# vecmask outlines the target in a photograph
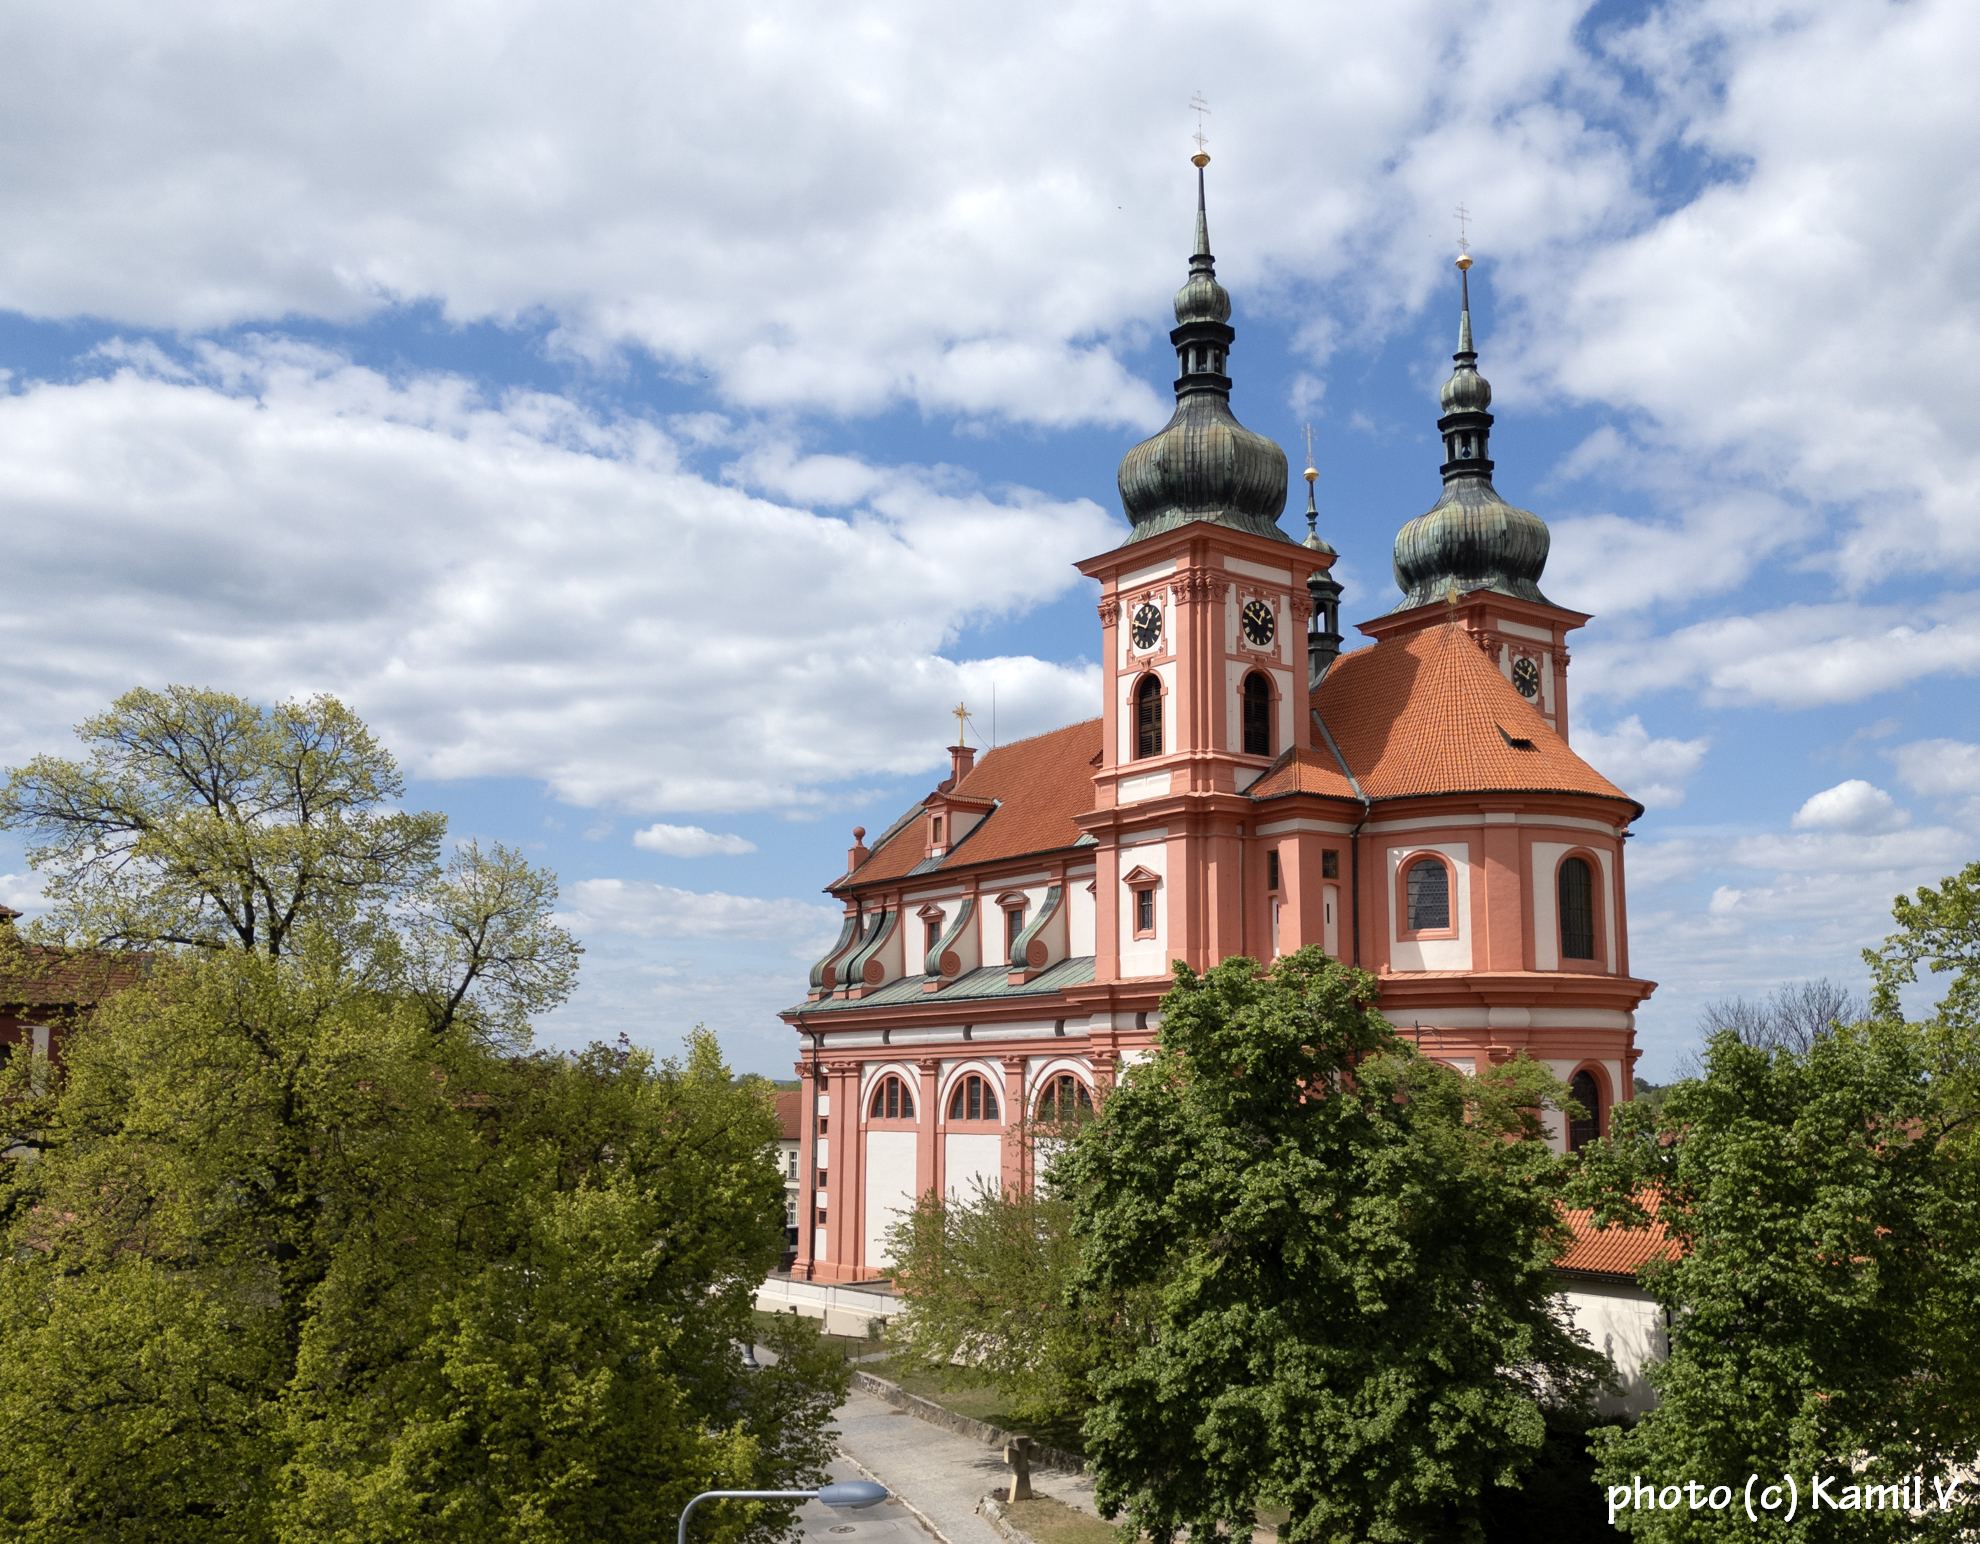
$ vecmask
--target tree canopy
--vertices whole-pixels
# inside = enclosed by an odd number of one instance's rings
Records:
[[[1980,865],[1896,905],[1898,931],[1868,958],[1877,971],[1870,1018],[1813,1035],[1757,1044],[1729,1027],[1710,1038],[1701,1075],[1675,1084],[1658,1112],[1620,1105],[1609,1139],[1584,1150],[1583,1196],[1620,1219],[1650,1197],[1681,1254],[1644,1275],[1672,1322],[1669,1359],[1649,1370],[1659,1403],[1634,1427],[1599,1434],[1598,1473],[1605,1485],[1653,1476],[1657,1484],[1742,1485],[1749,1474],[1841,1477],[1842,1484],[1880,1485],[1970,1465],[1980,1434],[1980,1142],[1980,1042],[1970,1010],[1980,947],[1973,904]],[[1687,1509],[1624,1511],[1616,1521],[1633,1536],[1652,1540],[1965,1538],[1971,1513],[1874,1509],[1843,1513],[1804,1507],[1795,1521]],[[1954,975],[1953,990],[1929,1020],[1906,1021],[1897,996],[1921,962]]]
[[[821,1478],[843,1373],[803,1324],[777,1330],[778,1365],[746,1373],[737,1344],[755,1336],[754,1294],[783,1251],[783,1195],[768,1088],[733,1078],[705,1033],[677,1063],[605,1046],[573,1056],[526,1052],[527,1019],[568,991],[577,947],[550,917],[555,882],[505,849],[468,844],[440,864],[441,817],[396,812],[397,772],[354,716],[325,698],[268,712],[214,693],[133,693],[84,730],[95,749],[86,765],[40,760],[13,776],[0,810],[37,830],[59,938],[141,948],[147,966],[65,1038],[63,1064],[0,1067],[0,1146],[32,1145],[35,1160],[0,1166],[0,1535],[34,1544],[104,1541],[646,1540],[666,1534],[688,1497],[705,1487],[780,1488]],[[779,1532],[784,1512],[738,1507],[709,1516],[699,1536],[723,1544]]]
[[[1558,1168],[1536,1112],[1567,1097],[1543,1068],[1520,1060],[1472,1079],[1416,1054],[1373,1009],[1378,983],[1307,948],[1269,967],[1237,957],[1200,976],[1178,964],[1153,1056],[1134,1065],[1051,1167],[1050,1185],[1068,1204],[1080,1246],[1066,1301],[1080,1323],[1106,1327],[1090,1373],[1084,1443],[1101,1505],[1158,1541],[1186,1529],[1248,1533],[1262,1506],[1286,1508],[1291,1541],[1394,1540],[1475,1535],[1484,1493],[1513,1483],[1544,1442],[1548,1406],[1584,1403],[1603,1364],[1553,1314],[1551,1266],[1562,1238],[1549,1181]]]
[[[351,967],[422,1003],[436,1033],[466,1016],[491,1033],[520,1035],[531,1018],[568,998],[581,946],[551,920],[555,881],[507,848],[469,841],[442,864],[445,816],[393,807],[405,790],[396,762],[356,715],[332,697],[317,696],[268,708],[226,693],[176,686],[131,691],[77,730],[89,753],[80,761],[41,755],[12,772],[0,789],[0,827],[24,831],[51,910],[38,931],[47,941],[87,950],[245,950],[280,958],[316,934],[333,938]]]

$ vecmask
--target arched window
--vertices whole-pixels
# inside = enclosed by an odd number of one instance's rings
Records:
[[[1568,1085],[1571,1098],[1585,1113],[1569,1120],[1567,1132],[1567,1147],[1570,1152],[1575,1152],[1600,1135],[1602,1131],[1600,1092],[1595,1077],[1585,1068],[1574,1074]]]
[[[874,1089],[869,1108],[869,1119],[896,1119],[912,1121],[916,1118],[913,1095],[901,1077],[890,1074],[881,1079]]]
[[[1161,683],[1152,673],[1141,678],[1134,691],[1135,759],[1141,759],[1160,755],[1163,750]]]
[[[964,1076],[954,1088],[949,1104],[948,1117],[951,1121],[964,1120],[998,1120],[1000,1112],[996,1095],[988,1080],[980,1075],[972,1073]]]
[[[1407,927],[1410,932],[1439,931],[1451,928],[1449,869],[1438,858],[1424,857],[1410,864],[1405,881]]]
[[[1093,1110],[1092,1098],[1084,1083],[1070,1073],[1062,1073],[1046,1080],[1037,1102],[1037,1116],[1040,1121],[1050,1123],[1071,1119],[1082,1112],[1090,1114]]]
[[[1569,857],[1563,861],[1558,872],[1557,886],[1561,956],[1566,959],[1591,960],[1596,958],[1595,935],[1594,880],[1590,863],[1582,857]]]
[[[1262,673],[1254,671],[1246,676],[1242,689],[1242,729],[1243,749],[1246,754],[1272,755],[1272,696],[1270,684]]]

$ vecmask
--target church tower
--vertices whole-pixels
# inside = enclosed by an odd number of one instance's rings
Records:
[[[1506,503],[1493,485],[1489,450],[1491,386],[1477,369],[1469,301],[1468,275],[1474,261],[1467,251],[1455,261],[1460,273],[1461,307],[1455,369],[1441,390],[1438,428],[1443,441],[1442,494],[1430,510],[1403,525],[1394,542],[1394,575],[1404,597],[1389,615],[1360,627],[1377,641],[1453,620],[1468,630],[1501,672],[1565,740],[1569,734],[1566,633],[1585,624],[1590,616],[1555,605],[1538,587],[1550,546],[1549,530],[1538,515]]]
[[[1334,555],[1294,543],[1277,524],[1286,496],[1287,460],[1279,445],[1239,424],[1230,405],[1231,299],[1216,275],[1208,235],[1204,175],[1209,156],[1198,150],[1195,242],[1185,283],[1175,297],[1176,407],[1166,427],[1125,454],[1118,487],[1131,530],[1119,547],[1077,565],[1100,584],[1105,691],[1101,749],[1094,775],[1095,808],[1081,823],[1098,844],[1096,977],[1100,980],[1165,975],[1176,957],[1200,968],[1233,953],[1261,952],[1263,940],[1247,937],[1243,844],[1251,784],[1282,754],[1311,747],[1306,624],[1312,605],[1306,581]]]

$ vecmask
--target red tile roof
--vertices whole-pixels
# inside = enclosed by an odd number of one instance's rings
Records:
[[[23,945],[0,953],[0,1008],[84,1007],[95,1003],[136,983],[146,963],[139,955],[58,950],[37,945]]]
[[[1635,1280],[1640,1267],[1653,1261],[1677,1259],[1680,1246],[1667,1235],[1664,1225],[1658,1217],[1658,1197],[1651,1195],[1643,1197],[1643,1206],[1652,1218],[1647,1227],[1596,1227],[1592,1211],[1585,1209],[1563,1210],[1563,1218],[1574,1233],[1574,1242],[1557,1258],[1556,1265],[1559,1269]]]
[[[1472,792],[1562,792],[1594,795],[1633,804],[1625,793],[1582,760],[1518,692],[1478,646],[1473,635],[1454,623],[1436,625],[1341,656],[1313,695],[1313,703],[1365,795],[1371,799]]]
[[[794,1141],[800,1140],[802,1116],[802,1089],[777,1089],[776,1094],[776,1109],[780,1139]]]
[[[1351,799],[1355,797],[1354,789],[1338,761],[1324,745],[1313,749],[1289,751],[1252,785],[1249,791],[1251,798],[1262,800],[1297,793],[1318,794]]]
[[[1093,762],[1101,748],[1102,720],[1095,718],[996,748],[986,754],[952,792],[963,798],[998,801],[998,806],[948,851],[935,867],[945,870],[1071,846],[1081,835],[1075,817],[1094,807]],[[920,821],[908,820],[897,827],[843,883],[860,884],[903,877],[925,858],[925,844]]]

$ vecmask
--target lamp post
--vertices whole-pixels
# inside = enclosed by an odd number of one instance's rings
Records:
[[[680,1516],[676,1544],[687,1544],[688,1521],[695,1507],[705,1500],[720,1499],[774,1500],[779,1499],[816,1499],[828,1506],[841,1509],[856,1509],[870,1507],[888,1499],[890,1494],[886,1487],[871,1481],[833,1482],[817,1490],[713,1490],[698,1494],[689,1500]]]

